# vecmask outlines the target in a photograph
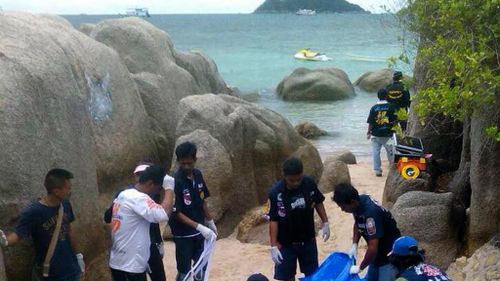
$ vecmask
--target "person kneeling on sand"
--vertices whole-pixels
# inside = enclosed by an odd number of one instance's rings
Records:
[[[161,166],[154,165],[145,169],[139,177],[139,182],[132,188],[122,191],[114,201],[112,212],[111,228],[112,240],[112,245],[109,263],[111,270],[113,281],[146,281],[146,271],[148,267],[148,261],[150,254],[150,223],[168,222],[173,203],[173,184],[164,184],[166,172]],[[161,205],[153,201],[152,197],[160,193],[163,184],[165,191],[164,198]]]
[[[368,248],[364,257],[359,266],[353,265],[350,269],[350,274],[357,274],[362,270],[369,266],[368,272],[366,276],[366,281],[391,281],[395,280],[397,272],[395,267],[389,263],[387,255],[390,251],[395,240],[401,236],[399,229],[397,227],[396,222],[389,211],[384,208],[377,202],[367,195],[359,195],[357,190],[351,184],[343,183],[336,186],[333,195],[333,201],[345,212],[353,214],[355,222],[353,228],[353,244],[348,256],[355,259],[357,255],[357,248],[360,237],[364,238],[368,244]]]
[[[424,258],[423,251],[418,248],[418,243],[412,236],[402,236],[395,241],[392,247],[392,250],[389,254],[389,260],[399,271],[396,281],[426,281],[430,280],[437,281],[452,281],[449,277],[439,269],[432,265],[424,263]]]

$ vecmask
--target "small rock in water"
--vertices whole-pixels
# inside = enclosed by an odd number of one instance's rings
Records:
[[[315,139],[321,136],[327,135],[327,132],[318,128],[315,124],[308,122],[302,122],[295,126],[295,130],[302,136],[305,138],[310,139]]]

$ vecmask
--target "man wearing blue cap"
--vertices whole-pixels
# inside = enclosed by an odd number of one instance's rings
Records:
[[[435,266],[424,263],[423,251],[418,249],[418,243],[412,236],[402,236],[395,241],[392,247],[392,251],[388,254],[390,262],[396,267],[397,267],[399,272],[397,281],[426,281],[430,280],[437,281],[446,281],[451,280],[448,276]]]

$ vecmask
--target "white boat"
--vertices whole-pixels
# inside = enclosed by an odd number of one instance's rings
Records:
[[[318,61],[329,61],[333,59],[329,57],[324,54],[314,51],[311,50],[307,48],[308,49],[304,49],[300,50],[296,53],[295,52],[294,58],[299,60]]]
[[[150,16],[149,12],[147,8],[130,8],[129,10],[128,8],[125,15],[128,16],[145,17],[150,17]]]
[[[302,15],[309,16],[316,15],[316,11],[315,10],[307,9],[299,9],[296,13],[296,15]]]

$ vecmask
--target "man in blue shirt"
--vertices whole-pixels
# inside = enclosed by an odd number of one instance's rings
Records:
[[[452,281],[446,274],[436,267],[432,265],[424,263],[423,251],[418,249],[418,243],[412,236],[402,236],[395,241],[392,247],[392,250],[389,254],[389,259],[392,264],[397,267],[399,272],[396,281],[426,281],[430,280],[435,281]]]
[[[313,273],[318,267],[318,253],[315,236],[314,215],[315,209],[323,222],[322,237],[325,242],[329,239],[330,233],[328,219],[323,205],[324,195],[319,191],[313,178],[303,175],[303,164],[298,158],[290,158],[284,162],[282,168],[283,178],[274,184],[269,194],[270,239],[272,259],[275,263],[275,279],[290,281],[295,279],[296,269],[298,260],[301,271],[307,276]]]
[[[32,237],[35,250],[35,264],[33,270],[32,280],[49,281],[79,281],[81,272],[85,271],[85,266],[82,255],[78,248],[77,241],[74,232],[72,231],[71,224],[75,219],[69,199],[71,194],[71,180],[74,176],[69,171],[55,168],[49,171],[46,176],[44,184],[47,191],[47,195],[32,203],[22,212],[17,226],[15,231],[6,236],[0,229],[0,244],[4,246],[14,245],[22,239],[26,239]],[[63,208],[63,217],[59,235],[53,255],[50,262],[48,277],[42,277],[42,269],[47,252],[57,223],[59,210],[61,203]]]
[[[377,92],[379,100],[371,109],[367,121],[368,125],[367,138],[371,140],[372,146],[373,168],[377,177],[381,177],[382,173],[380,153],[381,148],[383,145],[387,153],[387,158],[391,160],[391,148],[388,142],[393,134],[392,129],[394,122],[396,121],[395,110],[394,106],[386,101],[387,92],[382,89]]]
[[[197,262],[204,250],[204,239],[211,239],[217,236],[217,228],[209,212],[205,199],[210,196],[207,186],[203,178],[201,171],[195,168],[197,150],[196,145],[190,142],[185,142],[177,146],[175,152],[179,168],[174,174],[175,184],[174,190],[175,198],[174,213],[170,221],[170,225],[176,247],[177,277],[176,281],[182,281],[191,269],[192,265]],[[194,276],[194,280],[203,280],[203,276]]]
[[[350,184],[344,183],[336,186],[334,191],[333,198],[334,202],[345,212],[353,214],[355,222],[353,228],[353,244],[348,256],[356,259],[358,242],[362,236],[367,243],[368,247],[365,256],[359,266],[352,266],[350,270],[350,274],[357,274],[362,270],[369,266],[368,272],[366,276],[366,281],[394,281],[397,272],[395,267],[390,264],[387,255],[391,250],[393,242],[401,236],[400,232],[393,217],[390,212],[381,206],[368,195],[359,195],[357,190]]]

